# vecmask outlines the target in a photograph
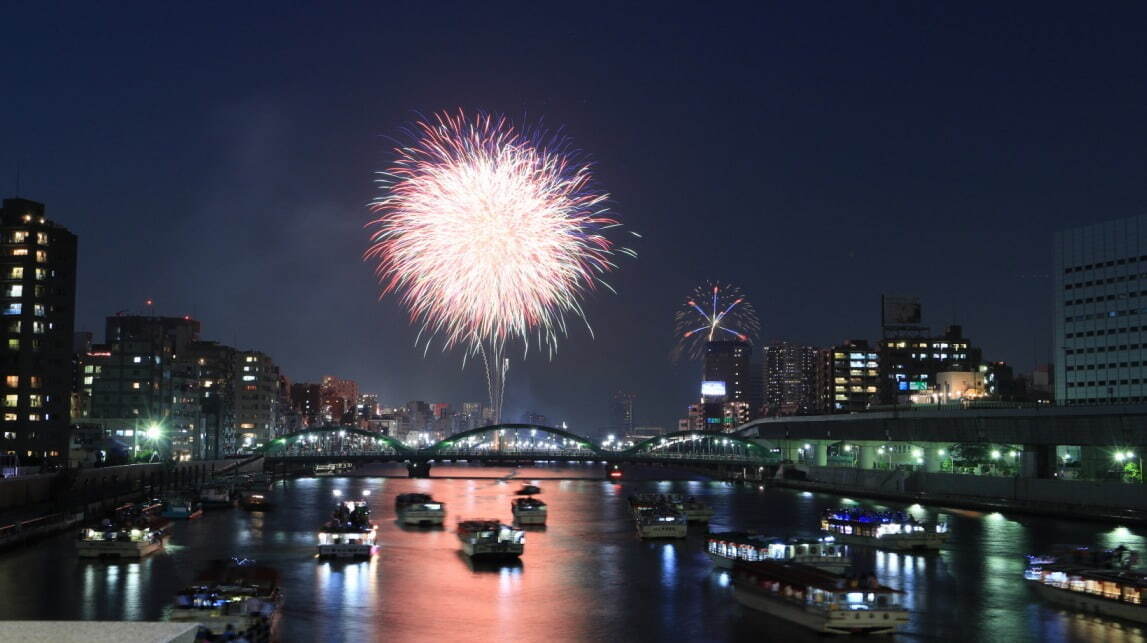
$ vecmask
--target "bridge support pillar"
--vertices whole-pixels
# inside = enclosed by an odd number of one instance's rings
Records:
[[[928,444],[923,447],[924,471],[928,473],[938,473],[941,469],[941,457],[939,453],[939,448],[934,444]]]
[[[1020,476],[1030,478],[1051,478],[1057,470],[1057,448],[1053,445],[1025,445],[1022,452],[1019,470]]]
[[[875,447],[867,444],[863,444],[859,446],[857,466],[862,469],[873,469],[875,458]]]
[[[411,461],[406,464],[408,471],[408,477],[413,478],[429,478],[430,476],[431,463],[428,461]]]
[[[816,441],[813,445],[815,452],[815,466],[827,466],[828,462],[828,441]]]

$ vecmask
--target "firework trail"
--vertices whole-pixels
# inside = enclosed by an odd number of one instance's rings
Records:
[[[630,249],[617,247],[604,233],[620,224],[608,214],[608,195],[593,188],[590,164],[580,160],[565,138],[545,132],[516,130],[504,117],[459,113],[441,113],[412,127],[410,144],[396,149],[397,160],[378,179],[384,193],[373,202],[372,243],[364,258],[375,262],[384,296],[395,292],[419,328],[418,341],[427,349],[437,339],[445,349],[462,347],[466,358],[482,356],[493,408],[499,417],[508,360],[505,349],[520,342],[524,353],[533,341],[553,356],[559,337],[567,334],[566,314],[584,318],[580,303],[583,296],[601,283],[600,275],[613,270],[615,253],[633,254]]]
[[[734,286],[708,283],[696,288],[675,315],[676,331],[678,342],[674,351],[675,359],[686,353],[692,359],[702,359],[707,341],[735,339],[751,343],[755,340],[760,327],[756,311],[740,290]]]

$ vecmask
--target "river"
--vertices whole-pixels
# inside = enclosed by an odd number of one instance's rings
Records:
[[[93,562],[76,558],[73,534],[64,534],[0,555],[0,619],[159,620],[175,592],[190,581],[206,560],[241,555],[280,570],[286,599],[281,631],[284,641],[632,641],[819,640],[815,634],[736,605],[731,596],[727,573],[715,571],[704,552],[705,528],[692,526],[687,540],[676,542],[643,542],[636,537],[625,500],[629,494],[648,490],[693,495],[715,507],[712,530],[756,530],[775,535],[814,531],[822,509],[850,502],[866,507],[886,507],[880,503],[788,490],[765,490],[705,481],[628,480],[618,486],[603,481],[598,467],[573,465],[550,468],[513,469],[435,466],[431,480],[390,477],[304,478],[276,486],[271,511],[213,510],[200,519],[177,524],[167,550],[137,563]],[[917,517],[944,516],[952,529],[948,547],[938,554],[900,554],[853,547],[851,553],[859,571],[873,570],[883,583],[905,591],[912,618],[897,640],[1064,641],[1147,642],[1147,628],[1066,612],[1039,601],[1022,582],[1023,555],[1063,543],[1147,550],[1147,530],[1097,523],[912,506]],[[516,488],[535,479],[551,512],[546,529],[529,532],[521,564],[474,567],[460,554],[452,523],[461,518],[510,518],[509,503]],[[379,530],[380,554],[367,563],[322,562],[315,558],[316,529],[330,512],[336,488],[353,497],[369,488]],[[403,529],[393,519],[393,496],[410,491],[428,492],[447,503],[448,526],[437,530]]]

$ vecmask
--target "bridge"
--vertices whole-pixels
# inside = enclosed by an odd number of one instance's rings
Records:
[[[780,462],[781,451],[766,448],[752,440],[729,434],[694,431],[677,432],[645,440],[625,449],[604,449],[586,438],[560,428],[529,424],[503,424],[469,429],[431,444],[410,446],[392,437],[351,427],[325,427],[309,429],[278,437],[260,450],[270,466],[293,464],[304,465],[338,462],[364,463],[373,462],[404,462],[412,477],[425,477],[434,462],[472,462],[513,464],[535,462],[600,462],[608,464],[651,464],[712,469],[723,471],[742,471]]]

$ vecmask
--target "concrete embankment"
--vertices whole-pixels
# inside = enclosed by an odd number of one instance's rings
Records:
[[[1137,484],[1014,477],[980,476],[912,471],[865,470],[841,467],[808,467],[799,469],[805,472],[807,479],[780,478],[767,481],[773,486],[895,501],[991,511],[1009,511],[1063,517],[1123,522],[1147,523],[1147,486]]]

